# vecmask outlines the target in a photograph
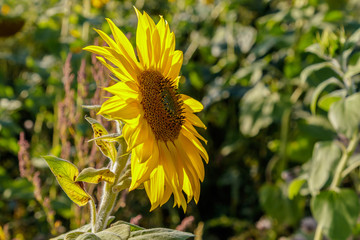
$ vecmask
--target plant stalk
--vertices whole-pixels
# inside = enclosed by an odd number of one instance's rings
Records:
[[[122,137],[119,141],[118,151],[116,160],[113,164],[110,169],[115,175],[115,179],[113,184],[107,182],[106,181],[104,185],[102,198],[100,204],[96,218],[96,222],[94,231],[97,232],[104,230],[107,227],[108,219],[115,205],[119,192],[115,192],[112,190],[114,186],[118,184],[119,180],[124,173],[125,167],[129,157],[126,153],[127,145],[124,139]]]
[[[353,135],[348,146],[342,156],[338,165],[337,166],[334,176],[332,183],[331,181],[330,189],[332,190],[336,190],[338,186],[341,182],[342,180],[341,176],[343,171],[346,166],[348,160],[352,155],[356,148],[358,144],[359,140],[358,132],[356,131]]]
[[[91,229],[93,233],[95,232],[96,216],[96,208],[95,203],[93,198],[91,196],[91,200],[89,201],[90,205],[91,221]]]
[[[314,240],[322,240],[322,224],[319,223],[316,228],[315,234],[314,236]]]

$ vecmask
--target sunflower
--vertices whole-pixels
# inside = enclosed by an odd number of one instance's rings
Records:
[[[104,89],[114,95],[103,103],[98,113],[124,122],[123,135],[128,145],[128,151],[131,151],[131,169],[132,179],[130,190],[135,189],[143,184],[151,204],[151,211],[167,202],[172,194],[174,195],[174,205],[180,206],[186,211],[187,204],[193,199],[198,202],[200,194],[200,183],[204,178],[204,160],[208,163],[208,155],[200,140],[206,144],[206,140],[198,133],[194,126],[207,129],[205,125],[194,113],[204,109],[201,103],[194,99],[178,92],[179,74],[183,59],[183,52],[175,49],[175,36],[162,16],[156,25],[146,12],[142,13],[135,8],[138,20],[136,35],[136,56],[131,44],[127,38],[115,25],[110,19],[106,19],[111,29],[113,39],[100,30],[95,30],[109,46],[89,46],[83,49],[102,56],[98,58],[112,73],[119,81],[115,84]]]

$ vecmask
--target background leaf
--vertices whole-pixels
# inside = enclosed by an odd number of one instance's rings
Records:
[[[338,145],[334,142],[330,142],[317,142],[315,145],[312,158],[310,164],[310,168],[308,182],[309,188],[312,193],[319,191],[325,184],[332,175],[335,170],[337,164],[341,157],[341,150]]]
[[[347,239],[350,235],[356,223],[359,213],[360,209],[359,200],[357,194],[353,190],[347,189],[341,189],[337,192],[333,191],[324,191],[317,195],[312,198],[311,203],[311,210],[316,220],[323,226],[323,230],[326,236],[327,236],[331,239]]]
[[[358,111],[359,107],[360,97],[360,93],[356,93],[346,98],[336,102],[331,106],[328,115],[329,119],[336,131],[342,133],[350,139],[354,133],[354,132],[358,132],[358,128],[360,123],[360,111]]]

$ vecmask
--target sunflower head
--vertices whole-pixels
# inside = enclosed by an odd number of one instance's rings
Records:
[[[193,199],[198,202],[200,194],[200,183],[204,178],[204,167],[203,160],[208,161],[208,155],[200,140],[206,143],[205,139],[200,135],[194,127],[206,128],[202,121],[193,113],[201,111],[203,107],[201,103],[190,97],[178,92],[179,74],[183,59],[182,51],[175,50],[175,36],[162,16],[156,25],[146,12],[142,13],[135,9],[138,20],[136,35],[136,55],[129,41],[110,19],[106,19],[111,27],[113,39],[100,30],[96,30],[108,45],[104,47],[96,46],[89,46],[84,49],[100,56],[96,57],[106,66],[119,81],[115,84],[104,89],[114,95],[103,103],[99,113],[124,122],[123,135],[128,145],[128,151],[132,152],[131,165],[132,181],[130,191],[143,184],[152,206],[151,210],[166,203],[172,194],[174,196],[174,205],[180,206],[186,211],[187,203]]]

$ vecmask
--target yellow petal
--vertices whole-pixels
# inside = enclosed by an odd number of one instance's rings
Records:
[[[180,71],[183,61],[183,55],[182,51],[178,50],[177,49],[174,53],[172,60],[171,67],[169,71],[169,72],[166,77],[171,78],[169,79],[174,79],[178,76],[179,76]]]
[[[203,110],[203,105],[198,101],[191,97],[184,94],[180,94],[182,101],[183,99],[184,104],[185,104],[194,112],[199,112]]]
[[[139,99],[139,91],[134,90],[133,88],[128,85],[130,85],[129,83],[131,82],[117,82],[117,83],[109,87],[105,88],[104,89],[114,95],[116,95],[125,100],[129,98],[138,99]]]
[[[184,125],[181,127],[183,128],[187,131],[194,135],[195,136],[200,139],[206,144],[207,144],[207,140],[201,136],[193,126],[192,124],[191,124],[187,121],[185,121]]]
[[[142,71],[140,63],[139,65],[132,46],[129,40],[128,39],[119,28],[117,28],[115,24],[108,18],[106,18],[107,21],[110,27],[115,40],[117,43],[117,44],[126,57],[129,62],[134,64],[140,71],[141,69]]]
[[[200,127],[206,129],[206,127],[202,121],[201,122],[200,118],[195,115],[195,114],[187,112],[186,110],[184,113],[186,120],[187,121],[188,121],[195,126]]]
[[[140,108],[139,104],[135,101],[130,102],[126,102],[117,96],[113,96],[103,103],[100,110],[97,114],[105,114],[110,116],[113,118],[115,117],[126,122],[128,120],[130,120],[136,118],[140,113]]]

